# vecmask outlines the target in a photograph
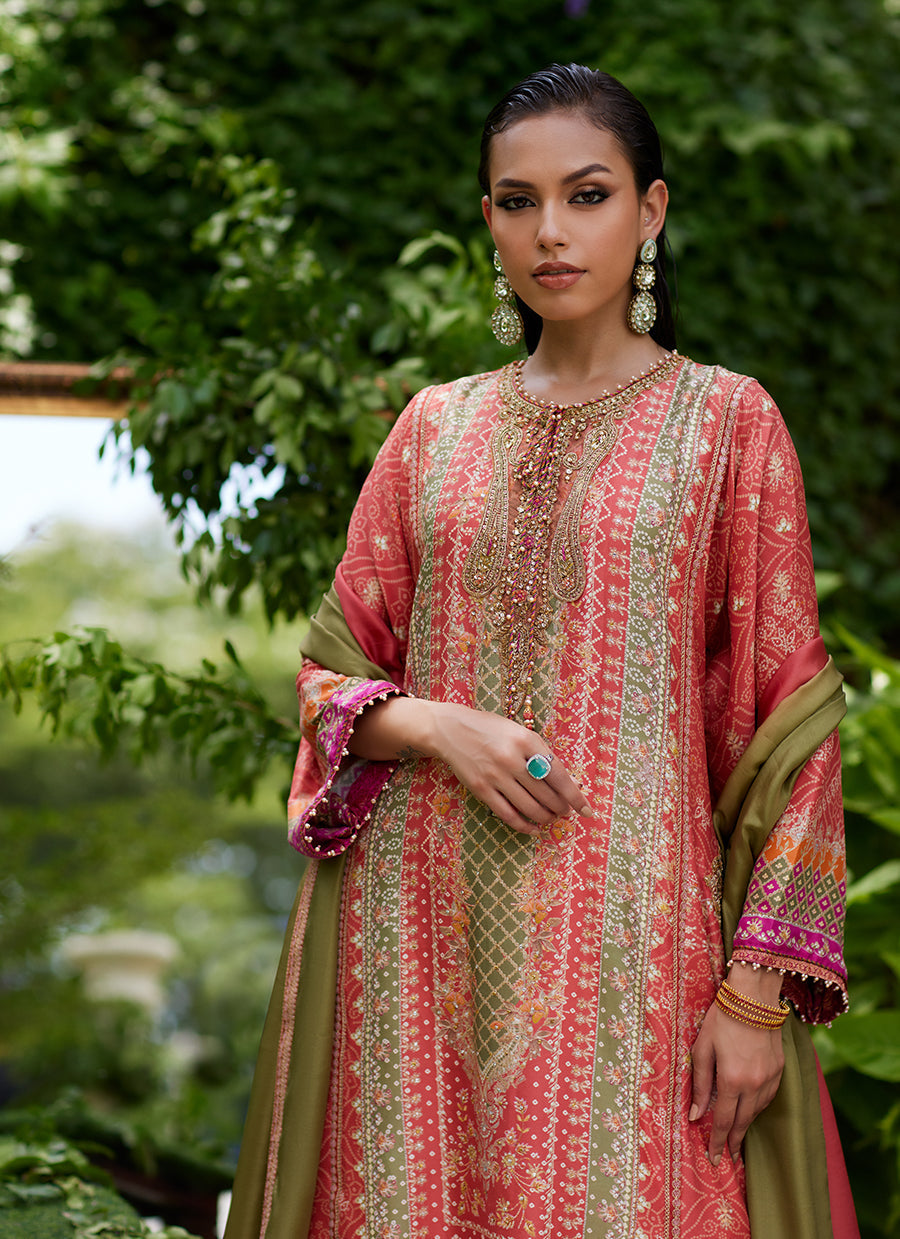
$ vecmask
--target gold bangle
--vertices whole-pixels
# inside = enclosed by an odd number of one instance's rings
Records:
[[[790,1010],[789,1006],[781,1001],[778,1008],[769,1007],[762,1004],[755,1004],[742,1001],[728,993],[720,991],[719,996],[722,1004],[764,1021],[774,1020],[780,1023],[785,1019]]]
[[[717,1005],[728,1014],[748,1025],[773,1030],[781,1027],[792,1010],[786,999],[780,999],[778,1007],[774,1008],[758,1001],[738,991],[727,982],[723,982],[716,994],[715,1000]]]
[[[716,999],[717,1005],[730,1016],[750,1026],[773,1031],[779,1029],[784,1021],[783,1017],[771,1018],[763,1018],[739,1008],[730,1006],[725,1000]]]
[[[728,1007],[721,1003],[717,1003],[718,1007],[731,1017],[748,1025],[762,1029],[773,1031],[777,1030],[782,1026],[780,1022],[775,1020],[769,1021],[761,1020],[747,1013]]]
[[[790,1006],[785,999],[780,998],[778,1007],[772,1007],[757,1000],[732,987],[728,981],[723,981],[720,988],[731,1000],[751,1009],[758,1011],[762,1014],[773,1015],[786,1015],[790,1013]]]
[[[776,1031],[782,1026],[777,1023],[765,1023],[754,1018],[740,1013],[726,1007],[721,1003],[716,1004],[732,1018],[744,1024],[761,1030],[770,1031]]]
[[[719,992],[723,1000],[727,1005],[738,1008],[761,1019],[777,1019],[780,1023],[790,1011],[790,1006],[784,999],[780,999],[778,1007],[772,1007],[753,999],[730,986],[727,982],[723,982]]]

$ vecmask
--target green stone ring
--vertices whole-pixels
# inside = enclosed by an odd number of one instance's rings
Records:
[[[538,780],[544,780],[550,773],[553,756],[539,753],[530,757],[526,762],[526,770],[532,777]]]

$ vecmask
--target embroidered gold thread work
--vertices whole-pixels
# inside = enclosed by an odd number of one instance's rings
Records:
[[[470,596],[488,598],[487,612],[499,642],[506,714],[533,724],[532,692],[536,645],[545,643],[546,630],[552,619],[552,599],[569,603],[580,597],[586,585],[586,571],[579,533],[583,506],[595,469],[616,443],[620,427],[637,397],[670,375],[682,359],[674,352],[618,390],[593,401],[564,406],[538,400],[524,392],[521,381],[522,362],[511,363],[501,374],[499,387],[503,404],[492,440],[492,476],[481,524],[464,565],[463,584]],[[553,515],[563,487],[569,488],[554,528]]]

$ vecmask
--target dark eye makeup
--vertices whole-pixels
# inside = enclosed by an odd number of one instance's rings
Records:
[[[587,187],[579,190],[569,198],[569,202],[578,205],[596,205],[601,203],[611,196],[608,191],[599,187]],[[509,211],[516,211],[535,204],[529,195],[522,193],[513,193],[498,200],[496,204],[499,208]]]

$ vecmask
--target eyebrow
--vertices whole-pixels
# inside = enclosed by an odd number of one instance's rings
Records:
[[[583,179],[591,174],[600,173],[612,174],[612,170],[607,166],[600,163],[593,163],[571,173],[562,178],[562,184],[569,184]],[[496,183],[496,188],[535,188],[531,182],[514,178],[507,177],[499,179]]]

